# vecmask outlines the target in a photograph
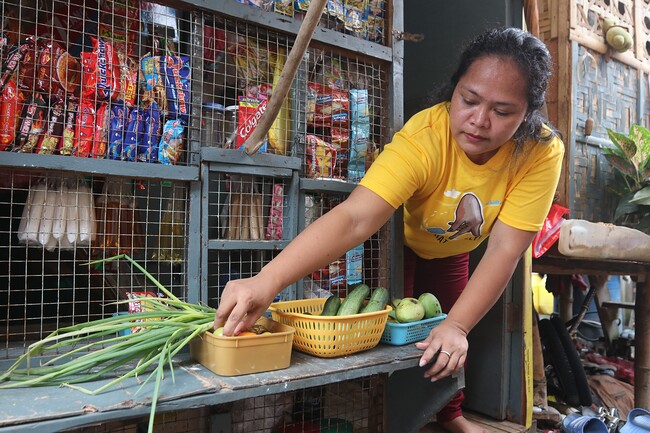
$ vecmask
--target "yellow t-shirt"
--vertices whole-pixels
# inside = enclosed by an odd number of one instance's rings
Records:
[[[512,165],[513,140],[506,142],[488,162],[482,165],[474,164],[458,146],[450,132],[448,103],[441,103],[414,115],[385,147],[360,183],[380,196],[396,209],[404,203],[404,241],[418,256],[427,259],[451,256],[473,250],[487,237],[497,219],[510,226],[523,230],[536,232],[540,229],[550,207],[559,178],[564,150],[563,142],[557,137],[546,143],[528,143],[516,164]],[[459,227],[462,221],[466,221],[466,227]]]

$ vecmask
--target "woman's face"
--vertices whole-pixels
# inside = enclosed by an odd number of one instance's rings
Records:
[[[517,65],[510,58],[490,56],[477,59],[468,69],[465,74],[459,81],[452,95],[450,110],[450,124],[452,135],[471,161],[477,164],[484,164],[498,151],[499,147],[511,138],[519,127],[527,112],[526,79]]]

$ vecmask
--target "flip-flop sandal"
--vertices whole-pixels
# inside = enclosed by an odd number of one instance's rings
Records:
[[[580,415],[576,413],[574,413],[567,416],[562,423],[562,431],[566,433],[610,433],[604,422],[598,418]]]
[[[650,433],[650,411],[640,408],[636,408],[631,410],[628,414],[626,423],[620,430],[621,433]]]

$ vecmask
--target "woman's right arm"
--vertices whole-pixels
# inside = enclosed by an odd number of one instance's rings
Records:
[[[336,260],[352,247],[360,244],[381,228],[395,211],[393,207],[378,195],[365,187],[356,187],[347,199],[311,224],[302,232],[275,258],[270,262],[256,275],[250,278],[229,281],[225,286],[215,318],[215,328],[224,326],[224,335],[236,334],[251,327],[266,310],[274,298],[281,290],[312,272]]]

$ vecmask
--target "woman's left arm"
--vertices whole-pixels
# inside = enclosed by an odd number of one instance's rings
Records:
[[[534,239],[535,233],[514,228],[497,219],[490,234],[486,250],[463,292],[449,312],[447,317],[440,325],[433,329],[427,339],[415,345],[424,351],[420,361],[420,366],[426,365],[440,353],[436,360],[425,373],[425,377],[434,381],[460,370],[464,364],[468,350],[467,335],[471,330],[497,301],[511,277],[522,255]]]

